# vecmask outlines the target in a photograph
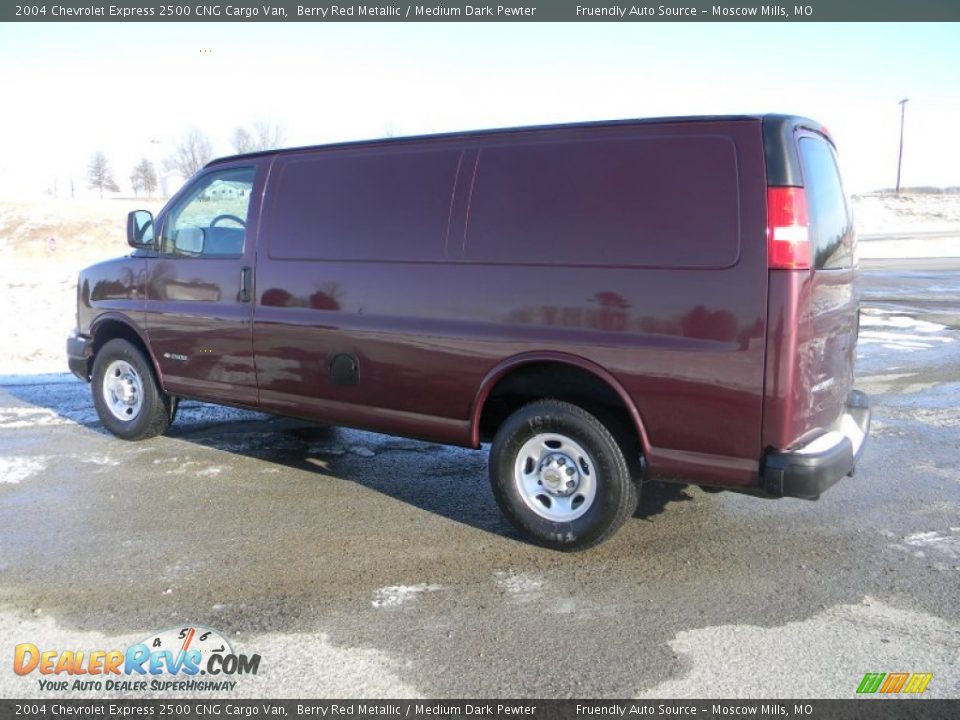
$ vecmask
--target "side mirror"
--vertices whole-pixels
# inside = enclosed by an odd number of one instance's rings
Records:
[[[136,210],[128,214],[127,225],[127,241],[130,246],[136,249],[152,249],[154,246],[154,220],[152,215],[149,211],[143,210]]]
[[[205,243],[205,233],[204,229],[199,227],[187,226],[178,230],[174,239],[174,247],[176,252],[180,254],[196,256],[202,254]]]

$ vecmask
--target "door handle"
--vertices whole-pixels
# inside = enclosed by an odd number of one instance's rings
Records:
[[[250,291],[252,272],[251,268],[248,266],[241,267],[240,276],[240,286],[238,294],[238,302],[249,302],[251,298]]]

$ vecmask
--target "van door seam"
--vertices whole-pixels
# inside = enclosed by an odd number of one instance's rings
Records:
[[[271,177],[278,157],[275,153],[270,159],[264,172],[263,185],[261,193],[257,215],[257,225],[253,244],[252,267],[250,283],[250,347],[257,397],[257,407],[261,405],[261,381],[256,350],[256,336],[257,310],[259,306],[258,299],[259,258],[263,240],[262,233],[264,226],[263,220],[265,207],[267,203],[267,195],[271,185]]]
[[[444,258],[449,260],[449,240],[455,201],[458,187],[460,171],[464,156],[466,150],[461,150],[459,156],[451,191],[449,208],[448,213],[448,218],[444,240]]]
[[[470,219],[470,215],[475,184],[480,160],[482,153],[482,149],[478,149],[472,174],[468,197],[461,248],[461,260],[466,260],[467,235]]]

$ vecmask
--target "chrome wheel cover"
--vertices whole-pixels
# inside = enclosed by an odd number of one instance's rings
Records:
[[[595,500],[599,478],[594,460],[582,446],[571,438],[559,433],[542,433],[534,436],[524,443],[517,454],[514,466],[514,482],[520,496],[528,508],[541,517],[550,521],[561,523],[571,522],[584,515],[590,508]]]
[[[142,378],[134,366],[125,360],[118,359],[111,362],[104,373],[102,384],[102,394],[106,407],[116,419],[126,422],[134,421],[139,415],[143,406],[144,390]]]

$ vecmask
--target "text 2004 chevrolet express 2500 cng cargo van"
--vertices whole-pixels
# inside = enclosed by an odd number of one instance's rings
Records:
[[[671,479],[765,496],[814,498],[853,470],[870,426],[867,396],[852,389],[858,317],[854,231],[831,139],[823,126],[804,118],[771,115],[619,121],[431,136],[263,152],[215,160],[194,176],[156,217],[138,210],[127,219],[132,254],[86,268],[79,278],[77,331],[67,342],[72,372],[91,383],[94,402],[104,426],[123,439],[137,440],[163,433],[174,418],[178,398],[191,398],[475,448],[491,440],[489,472],[497,502],[515,526],[537,542],[559,549],[585,548],[607,538],[634,512],[643,477]]]

